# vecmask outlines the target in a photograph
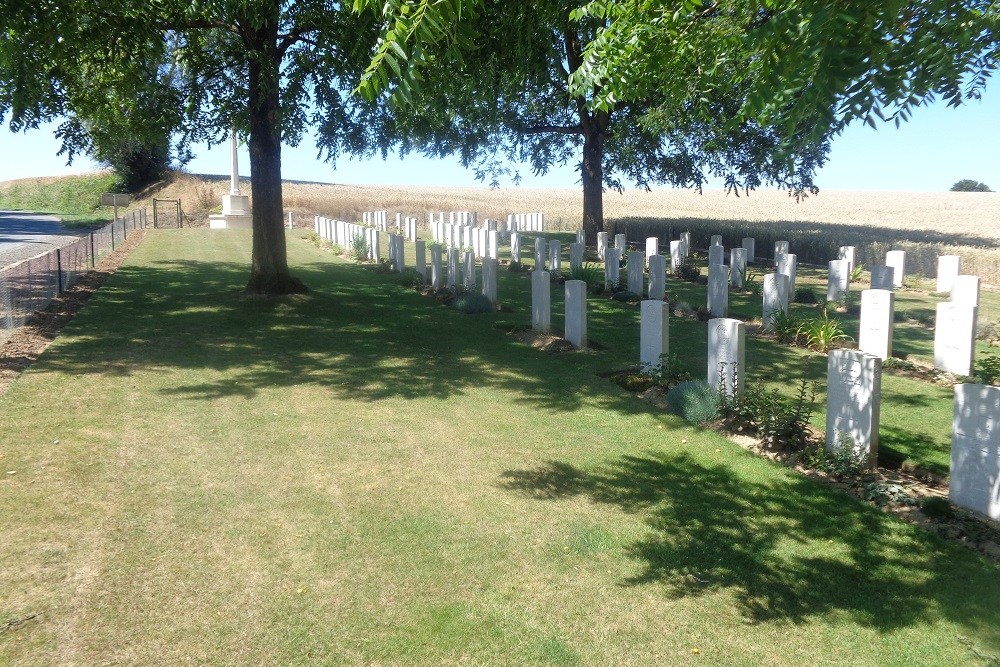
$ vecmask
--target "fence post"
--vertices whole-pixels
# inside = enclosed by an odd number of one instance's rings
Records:
[[[183,216],[181,208],[180,200],[177,200],[176,205],[177,214],[178,228],[183,228]]]
[[[112,253],[115,249],[114,224],[114,222],[113,221],[110,227],[111,247]]]
[[[123,239],[127,241],[127,225],[125,217],[122,218],[123,228]]]
[[[61,294],[64,290],[64,284],[62,270],[61,252],[61,248],[57,248],[56,251],[57,275],[57,294]]]
[[[94,240],[94,235],[91,231],[90,235],[90,246],[91,254],[90,252],[91,266],[92,268],[96,268],[96,252]]]

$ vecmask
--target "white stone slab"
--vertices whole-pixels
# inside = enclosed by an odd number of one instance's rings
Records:
[[[597,251],[598,257],[602,262],[605,258],[605,251],[607,247],[608,236],[608,232],[598,232],[597,237]]]
[[[838,452],[842,446],[850,446],[856,456],[869,457],[870,463],[874,464],[877,457],[879,437],[881,378],[882,363],[880,359],[856,350],[839,349],[828,352],[826,439],[825,447],[829,452]]]
[[[626,238],[625,234],[616,234],[614,238],[615,242],[615,247],[619,250],[624,254],[626,250]]]
[[[670,243],[670,263],[671,273],[677,273],[684,260],[684,250],[682,241],[677,240]]]
[[[662,364],[662,356],[667,354],[669,350],[669,305],[661,300],[645,300],[640,303],[640,366],[643,373],[654,373],[660,371]]]
[[[716,318],[722,318],[726,317],[728,310],[728,290],[729,274],[728,267],[722,264],[710,264],[708,270],[708,279],[707,302],[709,313]]]
[[[546,244],[544,238],[540,237],[535,237],[535,261],[534,270],[545,270],[545,264]]]
[[[521,258],[521,235],[517,232],[512,232],[510,237],[511,257],[511,261],[520,264]]]
[[[826,298],[826,302],[838,302],[846,299],[849,292],[849,263],[845,260],[833,260],[828,262],[828,282]]]
[[[1000,387],[971,384],[959,384],[954,387],[955,393],[949,498],[955,504],[980,513],[1000,523]]]
[[[430,251],[431,261],[431,285],[433,289],[440,290],[444,285],[444,274],[442,262],[442,252],[443,246],[439,244],[431,245]]]
[[[856,246],[840,246],[838,252],[838,259],[845,260],[849,263],[849,273],[856,264]]]
[[[620,281],[620,250],[616,248],[608,247],[605,253],[605,281],[607,289],[616,289]]]
[[[647,263],[649,258],[655,255],[659,254],[659,241],[658,237],[647,237],[646,242],[646,250],[645,255]]]
[[[472,292],[476,286],[476,261],[474,252],[470,251],[465,251],[463,259],[463,284],[467,292]]]
[[[570,272],[576,271],[582,268],[585,248],[584,243],[580,242],[570,244]]]
[[[765,330],[773,330],[775,313],[780,312],[788,313],[788,276],[776,273],[764,275],[763,286],[763,305],[762,320]]]
[[[861,295],[861,302],[858,346],[859,350],[883,360],[888,359],[892,355],[894,292],[887,290],[862,290]]]
[[[746,252],[746,261],[750,264],[756,263],[755,250],[755,238],[750,237],[742,238],[742,246]]]
[[[776,273],[782,274],[788,277],[788,297],[789,301],[794,300],[797,271],[797,255],[787,253],[783,253],[777,256],[776,267]]]
[[[581,349],[587,347],[587,283],[582,280],[566,280],[565,285],[565,339],[577,348]]]
[[[722,235],[712,235],[710,239],[710,247],[715,246],[723,246],[722,239]]]
[[[627,287],[628,291],[641,295],[643,291],[644,277],[644,264],[645,256],[643,252],[634,251],[628,253],[627,270]]]
[[[708,321],[708,347],[707,380],[708,384],[718,390],[724,389],[728,395],[739,392],[745,384],[745,324],[739,320],[727,318],[716,318]]]
[[[950,293],[955,280],[960,275],[961,269],[961,257],[956,255],[943,255],[938,257],[937,267],[936,288],[936,292],[941,293]]]
[[[746,276],[747,264],[746,249],[742,247],[731,249],[730,258],[730,284],[735,287],[739,288],[743,288]]]
[[[550,272],[556,275],[561,275],[561,257],[562,249],[561,242],[557,240],[550,240],[548,244],[549,264]]]
[[[684,258],[688,257],[690,252],[691,246],[691,232],[681,232],[679,240],[684,244],[683,246]]]
[[[711,245],[708,250],[708,260],[709,266],[716,265],[724,265],[725,261],[725,250],[723,246],[719,245]]]
[[[885,262],[886,266],[894,267],[893,282],[893,287],[902,287],[905,274],[905,251],[896,250],[887,252]]]
[[[776,263],[779,256],[783,254],[789,254],[789,242],[785,240],[780,241],[776,241],[774,245],[774,257]]]
[[[649,275],[648,298],[651,300],[661,300],[665,297],[666,279],[666,257],[661,255],[649,256]]]
[[[546,271],[533,271],[531,275],[532,295],[532,329],[539,331],[547,332],[551,331],[551,290],[550,273]]]
[[[581,229],[576,231],[576,243],[585,244],[585,230]]]
[[[447,274],[447,288],[454,290],[459,283],[460,263],[460,251],[457,246],[449,248],[447,258],[448,273]]]
[[[975,333],[978,308],[949,302],[937,303],[934,339],[934,368],[957,375],[971,376],[975,352]]]
[[[894,271],[893,267],[882,265],[873,265],[870,270],[871,274],[871,289],[894,290]]]
[[[482,259],[482,294],[487,297],[495,307],[497,303],[497,271],[498,261],[488,257]]]
[[[970,275],[959,275],[954,278],[950,300],[953,303],[968,306],[979,306],[981,281],[978,276]]]
[[[499,260],[499,247],[500,243],[499,236],[499,232],[495,230],[491,230],[487,232],[487,255],[494,260]]]

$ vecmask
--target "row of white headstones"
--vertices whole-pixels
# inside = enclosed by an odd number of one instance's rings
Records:
[[[882,361],[891,354],[894,295],[892,289],[901,285],[905,259],[904,251],[890,251],[884,267],[872,267],[872,289],[862,290],[859,350],[833,350],[828,353],[826,446],[831,452],[845,446],[874,461],[878,450]],[[495,305],[497,297],[497,258],[502,236],[509,237],[512,261],[521,262],[521,224],[513,214],[506,224],[488,220],[479,228],[474,213],[452,212],[452,222],[444,222],[444,214],[428,216],[433,240],[427,265],[427,243],[416,235],[416,217],[397,217],[397,233],[389,233],[389,257],[393,270],[404,271],[404,240],[415,242],[415,270],[436,289],[461,285],[471,292],[477,288],[476,257],[481,259],[480,291]],[[1000,388],[961,383],[955,387],[950,498],[954,502],[1000,521]],[[969,374],[979,296],[979,278],[960,275],[960,258],[946,255],[939,260],[937,291],[951,293],[951,301],[939,304],[935,338],[935,363],[949,372]],[[669,351],[669,306],[663,299],[666,283],[666,257],[659,255],[659,238],[646,239],[646,251],[629,253],[627,288],[642,295],[645,268],[649,268],[648,298],[640,303],[639,359],[644,371],[656,371]],[[739,390],[745,375],[745,322],[725,317],[725,311],[708,322],[706,381],[730,394]],[[551,331],[551,276],[561,272],[561,242],[534,238],[534,270],[531,275],[532,327],[541,332]],[[727,294],[729,285],[741,286],[746,264],[755,262],[755,240],[749,237],[730,253],[730,267],[725,267],[721,237],[712,237],[709,253],[709,309],[720,302],[713,292]],[[786,240],[775,243],[775,272],[764,277],[764,322],[778,308],[786,312],[793,291],[798,263]],[[579,349],[587,346],[587,284],[581,280],[566,280],[564,338]],[[366,236],[373,260],[379,256],[378,228],[316,217],[316,233],[343,246],[358,234]],[[856,249],[846,245],[829,265],[828,300],[838,301],[848,293]],[[607,233],[598,233],[597,253],[605,262],[605,281],[612,289],[620,285],[620,254],[626,250],[626,235],[618,234],[609,248]],[[690,235],[686,233],[670,244],[671,270],[675,271],[690,254]],[[582,230],[570,248],[570,268],[582,265],[585,247]],[[953,365],[960,356],[967,365],[956,370]],[[372,225],[382,223],[373,215]]]

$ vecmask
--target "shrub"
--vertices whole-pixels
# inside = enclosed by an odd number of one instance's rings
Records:
[[[837,342],[850,339],[843,330],[838,321],[829,319],[824,308],[823,317],[807,320],[803,323],[799,331],[800,335],[805,339],[807,346],[816,351],[826,353]]]
[[[466,314],[477,314],[489,312],[493,312],[495,309],[491,301],[485,295],[473,293],[461,295],[451,303],[458,310]]]
[[[794,302],[806,304],[815,304],[819,302],[813,289],[806,287],[799,287],[795,289]]]
[[[588,291],[592,292],[596,289],[603,289],[604,279],[604,272],[603,267],[593,263],[587,263],[574,268],[569,275],[569,279],[578,280],[583,280],[587,285]]]
[[[361,233],[356,233],[351,240],[351,246],[350,257],[356,262],[361,262],[367,260],[369,253],[369,245],[365,235]]]
[[[616,301],[625,302],[635,302],[641,300],[641,296],[633,292],[626,290],[614,292],[611,298]]]
[[[678,384],[668,391],[666,395],[666,400],[671,409],[678,414],[688,422],[694,424],[702,424],[714,420],[718,413],[718,394],[705,380],[689,380]]]
[[[763,295],[763,287],[762,283],[759,279],[759,274],[753,272],[746,268],[744,275],[743,290],[757,296]]]
[[[1000,357],[986,351],[976,362],[975,367],[975,379],[982,384],[996,384],[1000,379]]]
[[[723,392],[718,392],[718,413],[728,430],[734,431],[756,433],[765,447],[787,447],[795,449],[805,449],[809,440],[808,424],[814,409],[816,391],[815,384],[810,385],[806,380],[801,380],[796,398],[790,401],[779,394],[777,389],[767,390],[762,384],[753,383],[730,395]]]
[[[863,275],[864,269],[864,265],[860,264],[855,264],[852,268],[850,274],[849,279],[851,283],[856,283],[860,281]]]
[[[406,269],[400,274],[399,281],[402,285],[409,287],[419,287],[423,285],[424,279],[416,269],[412,268]]]
[[[690,282],[700,282],[701,278],[701,273],[700,268],[693,263],[685,259],[678,266],[674,274],[677,278]]]
[[[950,518],[954,513],[954,509],[947,498],[938,496],[925,496],[920,502],[920,508],[924,514],[930,517],[942,519]]]
[[[802,325],[801,320],[781,310],[777,310],[770,314],[770,325],[773,330],[778,341],[784,343],[789,343],[793,344],[797,343]]]
[[[680,301],[675,304],[672,315],[673,314],[679,317],[694,317],[696,314],[696,310],[690,306],[687,302]]]
[[[660,366],[651,368],[646,367],[642,370],[652,379],[654,384],[667,388],[677,385],[682,382],[688,381],[693,379],[692,375],[681,363],[675,353],[661,355],[660,360]]]

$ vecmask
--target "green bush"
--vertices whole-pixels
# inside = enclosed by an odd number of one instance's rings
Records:
[[[652,368],[643,368],[643,372],[652,378],[654,384],[662,387],[669,388],[686,381],[692,380],[693,376],[682,364],[675,353],[661,355],[660,360],[660,366]]]
[[[674,274],[678,278],[690,282],[701,282],[701,269],[693,263],[685,259],[678,266]]]
[[[920,502],[920,508],[924,514],[930,517],[943,519],[951,517],[954,513],[954,509],[948,498],[937,496],[925,496]]]
[[[814,304],[818,303],[818,300],[814,291],[814,290],[808,287],[799,287],[795,289],[794,302],[806,304]]]
[[[614,300],[622,302],[633,302],[640,301],[642,297],[636,293],[626,290],[616,292],[610,297]]]
[[[1000,357],[985,351],[976,362],[975,367],[975,379],[982,384],[996,384],[1000,379]]]
[[[777,310],[770,314],[770,325],[776,337],[779,342],[793,344],[797,343],[802,325],[801,320],[781,310]]]
[[[717,418],[718,412],[718,393],[703,380],[689,380],[678,384],[668,391],[666,395],[666,401],[670,408],[691,424],[704,424]]]
[[[470,293],[459,296],[451,303],[456,309],[465,314],[477,314],[489,312],[493,312],[495,309],[491,301],[484,295],[476,293]]]
[[[596,289],[603,289],[604,283],[604,272],[603,267],[593,263],[586,263],[574,268],[569,275],[569,279],[576,280],[583,280],[587,285],[588,292],[592,292]]]
[[[356,262],[361,262],[367,260],[369,253],[369,245],[365,235],[361,233],[356,233],[351,240],[351,246],[350,257]]]
[[[838,320],[829,320],[825,308],[822,317],[804,321],[799,331],[800,335],[805,339],[807,346],[816,351],[826,353],[837,342],[850,339],[843,330]]]

